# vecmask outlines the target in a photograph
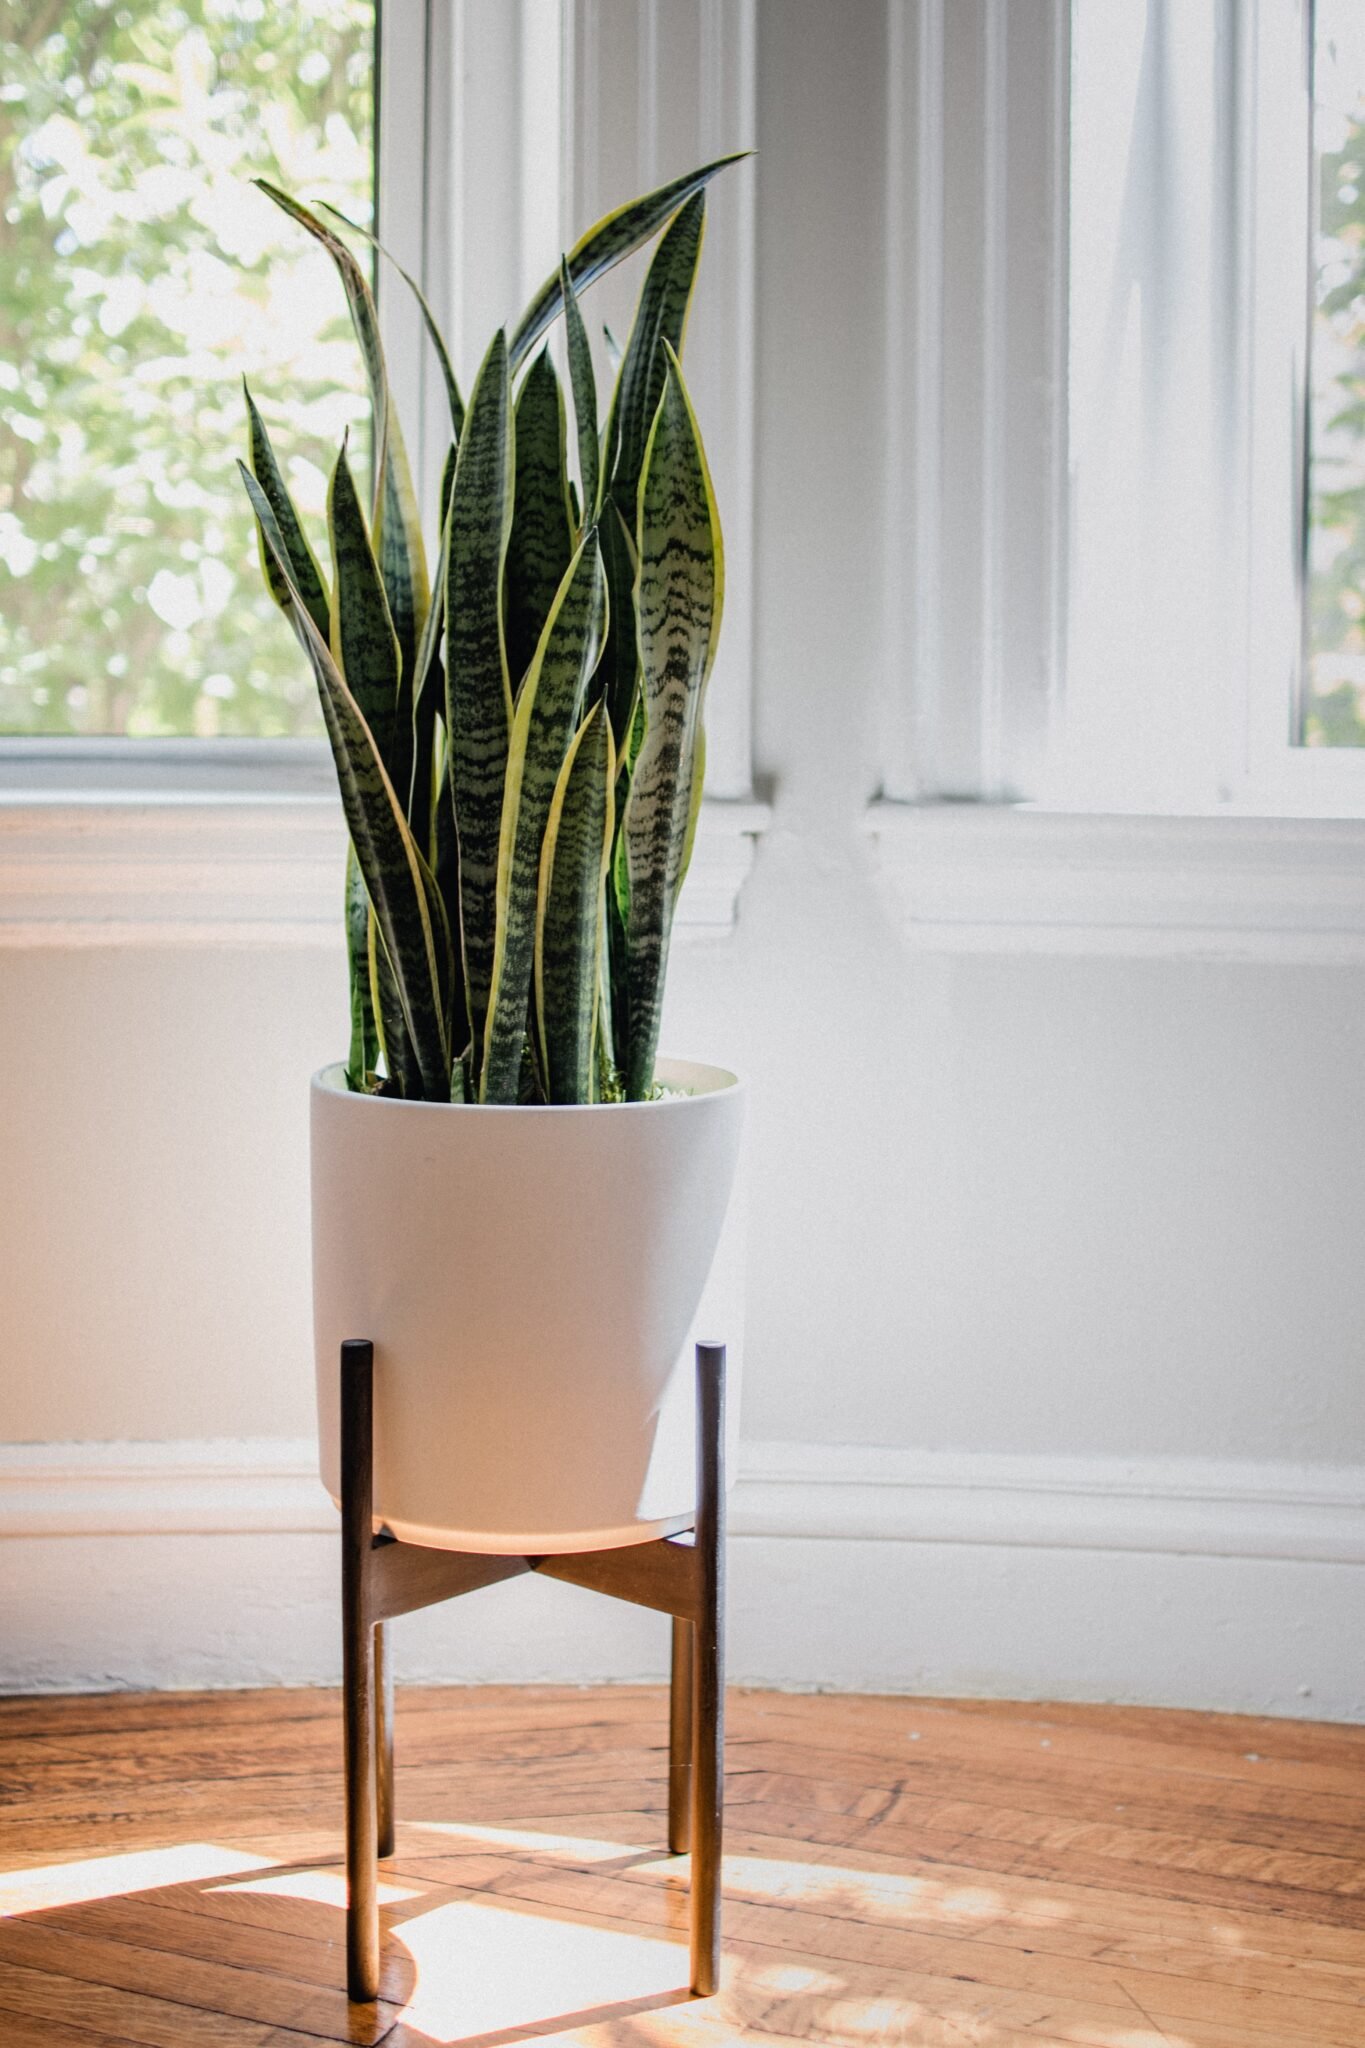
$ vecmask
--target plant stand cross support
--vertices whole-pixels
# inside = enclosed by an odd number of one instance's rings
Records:
[[[702,1996],[716,1991],[719,1981],[723,1781],[724,1345],[697,1345],[697,1503],[693,1531],[612,1549],[538,1557],[448,1551],[410,1544],[373,1530],[373,1343],[354,1339],[341,1346],[342,1581],[347,1893],[347,1974],[350,1999],[372,2002],[379,1988],[378,1857],[394,1852],[393,1675],[384,1634],[387,1620],[531,1570],[672,1615],[668,1849],[691,1854],[691,1990]]]

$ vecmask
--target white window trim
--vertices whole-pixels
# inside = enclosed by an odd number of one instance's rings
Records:
[[[346,839],[339,803],[331,789],[308,794],[297,787],[299,764],[289,763],[292,786],[272,795],[255,783],[207,792],[180,787],[149,792],[129,786],[74,790],[54,786],[16,802],[0,802],[0,948],[115,946],[312,946],[343,954],[342,885]],[[675,918],[676,941],[722,937],[735,922],[737,900],[769,813],[762,804],[716,800],[703,807],[692,863]],[[318,767],[331,780],[330,761],[319,760]]]
[[[380,10],[378,173],[380,236],[443,314],[466,389],[491,326],[524,302],[600,195],[599,211],[671,173],[753,139],[755,0],[699,0],[688,10],[606,0],[425,0]],[[0,945],[313,944],[340,951],[344,828],[325,741],[60,739],[0,739]],[[729,929],[768,809],[751,800],[753,296],[753,173],[743,170],[712,229],[691,354],[716,356],[695,378],[694,395],[721,454],[728,544],[726,646],[710,694],[708,787],[677,927],[681,936],[713,937]],[[434,499],[446,446],[444,393],[414,305],[391,276],[378,289],[389,369],[426,501]],[[630,121],[598,122],[599,103],[621,113],[629,99]],[[459,318],[452,318],[452,276],[460,275]]]
[[[1279,817],[1238,814],[1167,816],[1064,813],[1031,806],[913,805],[874,804],[868,818],[887,910],[913,950],[933,953],[1198,959],[1300,965],[1365,965],[1365,818]]]
[[[1032,550],[1042,578],[1062,575],[1069,521],[1065,391],[1042,382],[1020,391],[1009,322],[972,355],[953,308],[971,302],[952,266],[1006,264],[1010,257],[981,215],[982,195],[999,189],[1009,133],[1054,165],[1049,259],[1032,274],[1032,318],[1065,304],[1068,245],[1068,0],[1028,12],[1029,33],[1052,53],[1050,80],[1013,67],[1000,0],[892,0],[890,49],[888,391],[888,693],[884,795],[867,813],[889,910],[915,948],[958,953],[1108,954],[1300,963],[1365,961],[1365,750],[1309,749],[1290,743],[1302,652],[1302,533],[1308,260],[1307,0],[1226,0],[1223,88],[1238,112],[1206,198],[1212,223],[1232,222],[1212,251],[1227,335],[1251,337],[1227,366],[1230,390],[1212,492],[1245,516],[1227,521],[1224,660],[1169,789],[1094,787],[1093,764],[1068,762],[1058,744],[1068,703],[1084,717],[1086,677],[1063,677],[1059,634],[1050,651],[1034,615],[1011,613],[999,572],[1000,547]],[[950,591],[943,581],[944,499],[990,469],[980,444],[996,436],[996,466],[1011,459],[997,407],[1004,391],[1012,424],[1042,431],[1053,460],[1034,463],[1031,529],[969,522]],[[978,185],[968,190],[951,152],[952,78],[973,80],[979,103],[996,109]],[[955,244],[942,225],[966,209],[980,229]],[[1305,280],[1299,300],[1282,288],[1286,265]],[[1167,22],[1190,32],[1191,10]]]

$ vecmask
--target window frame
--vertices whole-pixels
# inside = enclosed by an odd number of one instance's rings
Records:
[[[1195,170],[1197,190],[1137,191],[1140,205],[1175,207],[1176,242],[1189,232],[1195,256],[1168,256],[1167,218],[1143,215],[1133,280],[1099,278],[1073,246],[1077,89],[1086,90],[1083,0],[1044,0],[1016,25],[1002,0],[898,0],[889,10],[887,176],[887,465],[882,802],[1031,803],[1058,814],[1365,816],[1365,750],[1298,744],[1307,603],[1305,537],[1311,258],[1309,235],[1311,0],[1147,0],[1137,41],[1159,40],[1167,66],[1190,58],[1201,76],[1165,89],[1160,120],[1196,125],[1162,141]],[[1094,622],[1103,616],[1086,587],[1088,552],[1120,544],[1096,526],[1085,410],[1087,359],[1075,356],[1075,273],[1095,286],[1155,291],[1175,328],[1157,340],[1167,378],[1202,348],[1207,446],[1193,479],[1208,527],[1219,526],[1206,651],[1144,643],[1117,678]],[[1050,202],[1014,219],[1008,154],[1052,167]],[[1017,559],[1033,563],[1035,588],[1055,587],[1057,631],[1009,594]],[[1156,550],[1169,585],[1143,584],[1152,609],[1193,602],[1175,550]],[[989,110],[979,176],[956,145],[964,102]],[[1145,508],[1150,533],[1191,520],[1188,502],[1161,504],[1158,484]],[[1165,435],[1154,469],[1179,447],[1174,415],[1142,426],[1142,447]],[[1030,332],[1054,343],[1020,359],[1015,315],[1021,307]],[[1006,280],[1012,319],[982,324],[979,305],[1003,304]],[[1135,100],[1129,144],[1152,145]],[[990,476],[1008,500],[1008,518],[990,504]],[[1123,169],[1125,225],[1135,197]]]
[[[571,239],[583,215],[754,136],[756,0],[696,0],[695,8],[640,13],[634,0],[420,0],[399,7],[379,0],[376,81],[377,232],[395,258],[421,281],[462,362],[511,303],[521,305],[548,270],[541,243]],[[70,737],[0,736],[0,945],[317,943],[338,952],[343,939],[337,883],[345,837],[326,740]],[[708,269],[691,324],[697,356],[715,356],[718,331],[728,345],[692,385],[726,468],[727,594],[724,673],[712,678],[708,786],[678,933],[711,939],[729,929],[769,808],[751,797],[754,296],[752,167],[733,173],[727,215],[708,228]],[[444,385],[411,296],[381,264],[375,288],[390,377],[424,502],[433,503],[448,442]],[[451,275],[472,279],[452,319]]]
[[[1253,341],[1249,368],[1250,464],[1248,679],[1244,807],[1270,813],[1355,816],[1365,814],[1365,747],[1312,747],[1299,741],[1309,659],[1309,565],[1312,422],[1311,356],[1314,302],[1313,0],[1258,0],[1254,79],[1250,82],[1252,137],[1248,237],[1254,256],[1248,311]],[[1299,311],[1273,283],[1288,267],[1304,279]],[[1286,161],[1301,166],[1301,176],[1287,179],[1280,168]]]
[[[323,739],[203,738],[183,734],[145,740],[121,735],[0,734],[0,804],[8,813],[27,802],[106,805],[121,799],[155,802],[237,801],[279,803],[295,796],[308,803],[317,799],[320,764],[328,758]],[[410,27],[417,13],[425,20],[432,0],[413,11],[376,0],[374,149],[376,230],[391,248],[412,250],[409,231],[416,180],[425,177],[426,124],[389,124],[394,132],[386,147],[381,108],[386,89],[401,103],[415,94],[425,102],[426,78],[421,66],[424,39],[414,39]],[[391,367],[405,414],[422,404],[421,370],[409,346]],[[375,279],[383,325],[395,295]],[[426,204],[417,200],[417,219],[425,222]],[[419,259],[413,267],[422,276],[426,265]]]

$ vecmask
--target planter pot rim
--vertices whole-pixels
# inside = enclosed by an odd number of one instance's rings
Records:
[[[331,1062],[313,1075],[310,1087],[321,1092],[344,1096],[358,1104],[371,1105],[386,1112],[399,1111],[451,1112],[462,1116],[495,1117],[510,1115],[546,1117],[575,1117],[608,1113],[616,1116],[677,1110],[696,1100],[722,1093],[746,1093],[744,1080],[729,1070],[709,1063],[661,1056],[656,1063],[656,1074],[667,1085],[684,1086],[681,1074],[689,1076],[688,1092],[670,1094],[648,1101],[602,1102],[587,1104],[524,1104],[446,1103],[358,1093],[347,1088],[344,1062]]]

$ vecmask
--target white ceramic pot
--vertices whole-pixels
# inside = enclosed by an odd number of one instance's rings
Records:
[[[734,1075],[709,1065],[660,1060],[658,1080],[686,1092],[648,1103],[582,1107],[441,1105],[353,1095],[338,1065],[313,1078],[311,1126],[315,1344],[322,1480],[339,1497],[339,1346],[347,1338],[375,1343],[374,1521],[410,1543],[495,1553],[536,1555],[644,1541],[690,1525],[695,1504],[692,1333],[720,1243],[739,1153],[744,1094]],[[739,1334],[718,1324],[696,1333],[733,1343]]]

